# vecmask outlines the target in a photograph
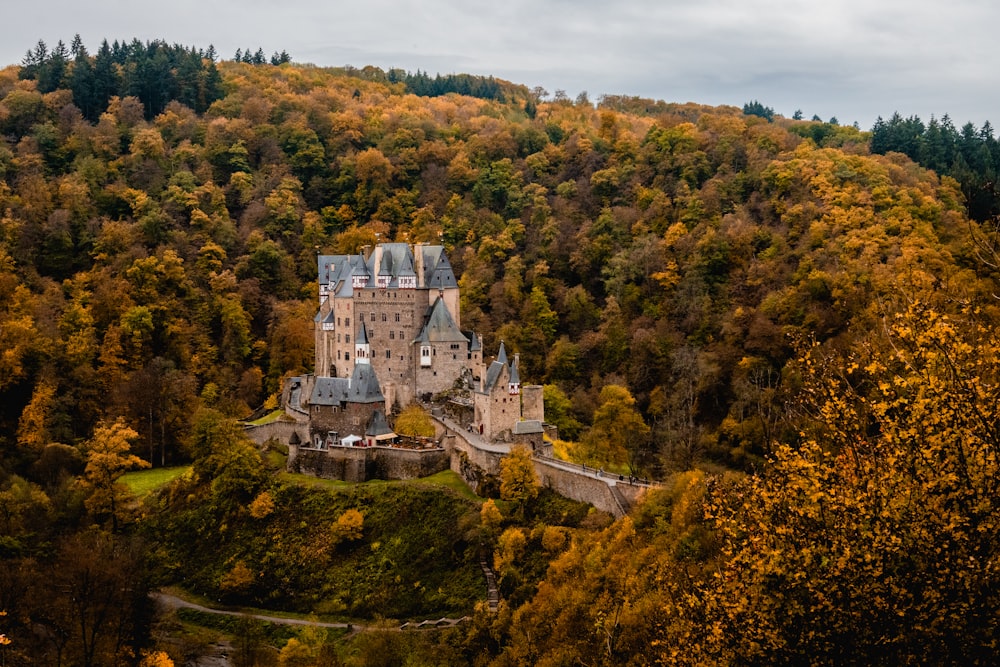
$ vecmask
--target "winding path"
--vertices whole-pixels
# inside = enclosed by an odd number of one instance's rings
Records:
[[[160,591],[149,594],[163,608],[172,609],[184,608],[210,614],[243,617],[247,617],[276,624],[342,629],[348,630],[348,637],[358,632],[420,630],[452,627],[466,621],[468,617],[453,619],[444,617],[436,620],[427,620],[416,622],[407,622],[397,627],[381,625],[360,625],[355,623],[314,621],[249,613],[211,608],[185,600],[175,595]]]

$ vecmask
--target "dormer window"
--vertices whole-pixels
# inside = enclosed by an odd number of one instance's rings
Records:
[[[420,362],[422,367],[427,367],[431,366],[432,360],[432,347],[429,345],[422,345],[420,351]]]

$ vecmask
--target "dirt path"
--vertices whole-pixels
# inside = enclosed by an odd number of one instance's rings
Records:
[[[361,625],[354,623],[312,621],[309,620],[279,617],[210,608],[183,599],[177,596],[160,591],[151,593],[151,597],[164,607],[170,609],[186,608],[210,614],[234,616],[243,616],[271,623],[288,625],[343,629],[348,630],[348,636],[358,632],[416,630],[452,627],[466,621],[468,617],[464,617],[457,619],[445,618],[415,622],[407,622],[397,626],[375,625]]]

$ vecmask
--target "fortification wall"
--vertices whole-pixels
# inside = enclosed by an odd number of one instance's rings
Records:
[[[593,505],[596,508],[609,513],[618,518],[623,517],[628,507],[622,507],[620,501],[615,497],[611,487],[614,481],[582,474],[576,471],[564,469],[555,463],[551,463],[543,459],[535,458],[534,463],[535,470],[541,484],[568,498]]]
[[[371,479],[396,480],[416,479],[449,469],[449,455],[444,449],[410,450],[386,447],[330,447],[327,451],[290,446],[287,469],[327,479],[336,479],[360,484]]]
[[[301,443],[309,443],[309,433],[308,424],[286,421],[277,421],[261,425],[244,425],[245,433],[258,445],[263,445],[268,439],[273,438],[285,444],[291,443],[293,433],[297,433]]]

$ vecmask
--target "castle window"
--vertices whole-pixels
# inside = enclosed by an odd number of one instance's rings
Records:
[[[345,360],[349,360],[350,359],[350,355],[349,352],[345,352],[344,354],[344,358]]]
[[[399,339],[402,340],[404,339],[404,333],[403,331],[399,331]]]
[[[348,317],[349,318],[345,318],[345,326],[350,326],[350,318]]]
[[[341,334],[338,333],[337,336],[337,341],[338,343],[341,342]]]
[[[371,312],[370,315],[370,321],[374,323],[376,320],[376,316],[374,312]]]
[[[345,343],[350,343],[350,334],[345,334]]]
[[[422,367],[430,367],[432,362],[431,358],[432,354],[432,350],[431,346],[427,345],[422,345],[420,351],[420,363]]]
[[[395,339],[395,332],[391,330],[390,329],[390,333],[389,338],[393,340]]]
[[[387,320],[387,314],[383,312],[381,316],[382,322],[386,322]]]
[[[341,324],[341,319],[339,316],[337,319],[337,326],[339,327]]]
[[[338,350],[338,360],[342,359],[341,358],[341,352],[342,351]]]
[[[391,359],[391,351],[392,350],[388,349],[386,351],[386,357],[387,359]]]
[[[396,322],[400,322],[400,315],[397,311],[397,313],[395,313],[395,320]]]

